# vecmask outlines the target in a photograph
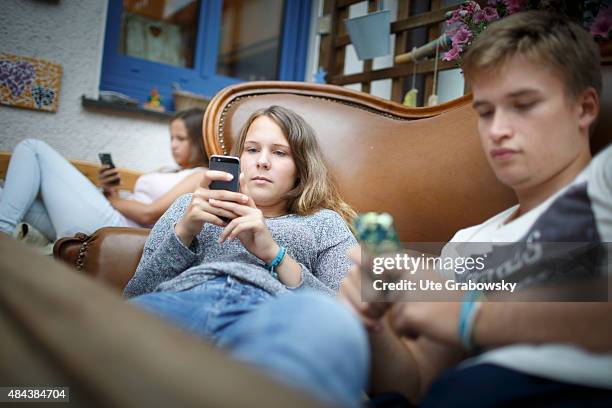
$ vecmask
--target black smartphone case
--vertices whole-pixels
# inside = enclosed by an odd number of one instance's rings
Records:
[[[112,160],[110,153],[99,153],[99,158],[102,164],[104,165],[108,165],[112,168],[116,168]],[[118,185],[120,184],[120,180],[118,180],[112,183],[110,184],[112,185]]]
[[[209,168],[211,170],[223,171],[229,173],[233,175],[233,179],[230,181],[215,181],[211,182],[209,188],[215,190],[226,190],[235,192],[239,192],[239,184],[240,164],[236,162],[226,162],[210,161]]]
[[[115,166],[109,153],[99,153],[99,158],[102,164],[104,165],[108,165],[112,168],[115,168]]]

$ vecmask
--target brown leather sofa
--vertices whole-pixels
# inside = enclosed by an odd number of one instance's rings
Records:
[[[315,128],[327,162],[343,196],[357,211],[386,211],[394,216],[400,237],[405,242],[445,242],[460,228],[480,222],[516,202],[513,194],[495,179],[480,148],[475,116],[468,96],[435,107],[410,108],[365,94],[334,86],[292,82],[250,82],[229,87],[219,93],[210,103],[205,114],[203,125],[207,154],[229,154],[243,124],[254,110],[275,104],[286,106],[301,114]],[[141,254],[148,230],[123,228],[104,228],[89,236],[82,234],[56,242],[54,256],[120,291],[133,274]],[[610,141],[610,118],[603,115],[592,143],[597,150]],[[610,83],[604,89],[602,113],[611,108]],[[607,66],[604,82],[610,82],[612,70]]]

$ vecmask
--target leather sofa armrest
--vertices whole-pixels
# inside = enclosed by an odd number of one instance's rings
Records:
[[[105,227],[96,231],[91,235],[77,233],[74,237],[59,239],[54,246],[54,257],[79,271],[91,276],[95,279],[116,290],[121,292],[134,273],[140,260],[146,239],[150,233],[150,229],[138,228],[114,227]]]

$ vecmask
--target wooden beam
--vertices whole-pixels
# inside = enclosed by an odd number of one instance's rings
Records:
[[[391,31],[394,33],[419,27],[427,25],[431,25],[445,20],[447,12],[457,9],[457,5],[439,9],[409,17],[405,19],[394,22],[391,26]],[[434,5],[435,1],[432,1],[432,9]]]
[[[391,100],[399,103],[403,103],[404,91],[404,83],[405,81],[404,77],[397,77],[392,79]],[[394,57],[407,51],[406,47],[408,42],[409,32],[407,31],[403,31],[395,34]],[[398,1],[397,20],[403,20],[409,16],[410,10],[410,0]]]
[[[335,85],[344,85],[368,81],[372,81],[380,79],[395,78],[404,76],[404,77],[412,75],[413,65],[414,64],[410,63],[383,69],[377,70],[366,73],[361,73],[349,75],[336,75],[328,82]],[[417,74],[431,72],[433,69],[433,63],[432,59],[427,61],[419,62],[416,70]],[[438,66],[439,71],[457,68],[456,62],[446,61],[439,61]]]
[[[432,72],[426,74],[425,78],[424,93],[423,105],[426,107],[429,96],[433,93],[434,71],[434,65],[435,53],[432,59]],[[435,25],[430,25],[428,28],[428,43],[436,39],[440,36],[440,28],[439,23]],[[432,11],[430,14],[434,13],[437,11],[439,12],[441,1],[439,0],[431,0],[430,6]],[[438,71],[439,69],[441,61],[438,59]]]
[[[364,73],[372,71],[373,65],[373,59],[364,60],[363,71]],[[361,82],[361,91],[366,93],[371,94],[371,81]],[[368,0],[368,13],[375,12],[377,9],[377,0]]]
[[[334,50],[333,73],[337,73],[341,74],[344,72],[346,48],[345,47],[339,48],[332,47]],[[344,21],[348,16],[348,8],[345,8],[337,10],[335,24],[335,35],[346,35],[346,29]],[[334,76],[332,75],[328,75],[328,79]]]
[[[319,58],[319,66],[324,68],[330,76],[330,70],[331,64],[335,50],[333,44],[334,20],[335,1],[331,0],[323,0],[323,6],[322,15],[326,16],[330,15],[330,33],[320,35]]]

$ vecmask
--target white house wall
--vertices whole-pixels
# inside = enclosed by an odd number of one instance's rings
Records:
[[[100,75],[107,8],[107,0],[62,0],[57,2],[33,0],[3,0],[0,15],[0,52],[45,59],[61,64],[63,69],[61,93],[58,112],[54,113],[39,112],[0,105],[0,150],[12,150],[18,142],[26,138],[38,138],[47,142],[65,156],[71,158],[98,161],[97,152],[110,151],[117,166],[147,171],[173,162],[170,152],[168,127],[165,119],[149,118],[138,115],[86,110],[81,106],[81,94],[97,97]]]

